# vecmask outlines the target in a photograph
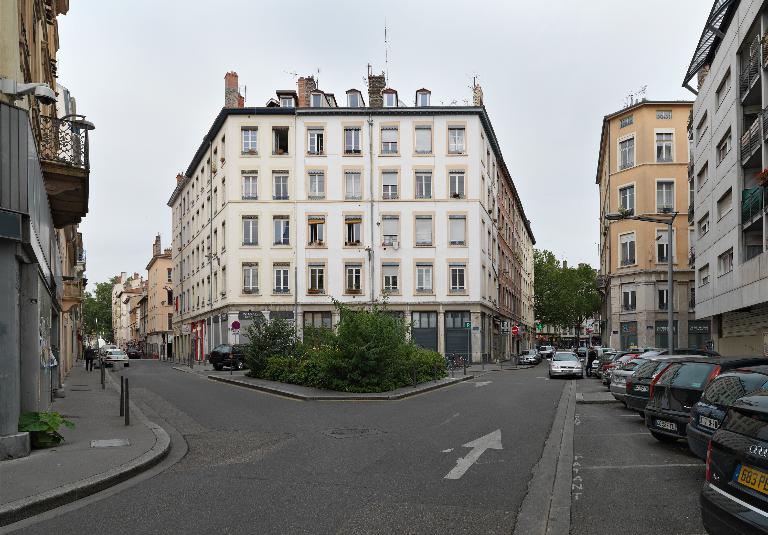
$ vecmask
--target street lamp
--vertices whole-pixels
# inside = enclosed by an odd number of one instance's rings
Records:
[[[650,222],[658,224],[665,224],[668,228],[668,245],[667,249],[668,271],[667,307],[668,313],[668,352],[670,355],[674,353],[673,332],[674,320],[673,297],[673,226],[674,220],[679,212],[666,211],[666,217],[661,218],[645,215],[632,215],[625,213],[609,213],[604,216],[607,221],[618,221],[627,219]]]

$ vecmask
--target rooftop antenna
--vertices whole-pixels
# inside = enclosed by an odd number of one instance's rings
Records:
[[[388,86],[389,81],[388,62],[388,48],[387,25],[386,18],[385,17],[384,26],[384,34],[385,56],[385,82]]]
[[[295,80],[298,76],[298,74],[297,72],[293,72],[287,71],[284,70],[283,72],[288,75],[293,77]]]

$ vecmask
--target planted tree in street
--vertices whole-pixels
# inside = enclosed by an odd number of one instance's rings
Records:
[[[83,334],[88,338],[99,337],[112,342],[112,291],[116,278],[96,284],[95,292],[92,294],[86,291],[83,300]]]

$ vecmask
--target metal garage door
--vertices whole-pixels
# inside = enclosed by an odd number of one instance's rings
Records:
[[[418,345],[425,348],[437,351],[438,346],[437,317],[437,312],[412,312],[412,326],[411,335],[414,342]]]
[[[445,312],[445,346],[446,356],[453,353],[464,356],[471,356],[471,341],[470,343],[471,329],[465,328],[465,323],[470,322],[470,311],[454,311],[450,312]]]

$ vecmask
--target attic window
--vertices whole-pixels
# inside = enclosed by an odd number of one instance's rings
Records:
[[[310,106],[313,107],[322,107],[322,94],[318,93],[315,93],[311,95]]]
[[[294,106],[294,101],[293,97],[289,96],[282,96],[284,97],[280,97],[280,107],[289,108],[293,108]]]
[[[397,105],[397,94],[393,92],[389,92],[384,94],[384,106],[387,107],[396,107]]]
[[[356,92],[352,92],[347,94],[347,103],[348,107],[352,108],[361,107],[360,95]]]
[[[430,105],[430,93],[428,92],[418,92],[417,95],[417,106],[421,107],[425,107]]]

